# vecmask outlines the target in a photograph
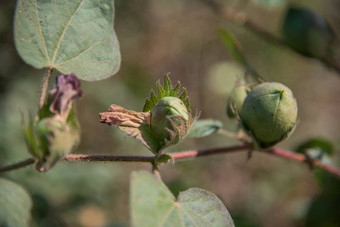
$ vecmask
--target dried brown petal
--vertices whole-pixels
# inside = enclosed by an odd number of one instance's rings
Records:
[[[105,123],[109,125],[112,125],[139,128],[142,124],[150,125],[150,112],[136,112],[131,110],[127,110],[124,108],[120,106],[116,105],[111,105],[108,112],[99,113],[101,119],[100,120],[101,123]]]

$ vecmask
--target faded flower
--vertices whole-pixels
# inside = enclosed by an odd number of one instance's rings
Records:
[[[54,89],[50,91],[51,99],[50,111],[55,114],[60,116],[62,119],[66,120],[72,107],[72,100],[80,98],[82,96],[82,92],[80,88],[80,82],[76,76],[75,74],[71,74],[67,75],[62,75],[57,77],[56,80],[56,85]]]

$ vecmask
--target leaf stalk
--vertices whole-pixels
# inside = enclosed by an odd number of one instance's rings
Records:
[[[40,97],[39,109],[41,109],[44,105],[46,97],[47,90],[50,77],[53,70],[53,68],[49,67],[51,68],[48,68],[46,73],[45,74],[43,79],[42,84],[41,90]]]

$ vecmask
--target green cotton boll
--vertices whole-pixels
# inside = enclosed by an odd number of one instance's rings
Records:
[[[44,172],[50,169],[60,160],[67,154],[71,152],[76,148],[79,143],[80,139],[80,133],[78,129],[61,121],[58,118],[52,117],[41,119],[34,127],[33,132],[38,146],[36,156],[37,160],[36,169],[40,172]]]
[[[247,96],[250,91],[250,89],[248,86],[244,85],[242,85],[234,87],[230,94],[230,96],[227,103],[227,111],[226,111],[229,118],[235,118],[241,111],[243,103]]]
[[[154,134],[158,138],[162,140],[172,140],[171,135],[172,135],[169,130],[181,135],[186,135],[190,127],[177,128],[181,125],[181,119],[183,120],[185,126],[191,120],[191,116],[188,111],[182,100],[176,97],[163,97],[151,110],[151,129]],[[176,141],[172,141],[173,144],[179,142],[177,138]],[[174,134],[174,136],[178,138],[178,136]],[[174,116],[179,116],[179,118]]]
[[[259,85],[252,89],[246,98],[243,104],[240,116],[242,124],[247,131],[249,131],[252,136],[261,148],[267,148],[272,146],[284,139],[290,134],[296,125],[298,110],[296,100],[291,90],[283,84],[272,82],[267,82]]]
[[[285,41],[295,50],[301,54],[309,57],[320,58],[325,57],[331,54],[331,45],[335,38],[335,35],[332,29],[325,19],[322,16],[315,12],[305,8],[296,6],[292,6],[288,8],[288,9],[284,18],[282,30]]]

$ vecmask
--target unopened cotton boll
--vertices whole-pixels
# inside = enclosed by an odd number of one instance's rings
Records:
[[[176,97],[163,97],[151,110],[151,121],[150,123],[152,132],[156,135],[155,136],[162,140],[172,140],[170,131],[176,131],[176,134],[180,134],[176,136],[178,139],[170,142],[176,143],[185,135],[186,135],[190,127],[187,127],[188,124],[191,124],[191,116],[182,100]],[[183,127],[180,123],[184,123]]]
[[[249,131],[252,136],[260,147],[263,148],[271,147],[285,138],[291,133],[295,126],[297,121],[298,108],[296,100],[291,90],[281,83],[267,82],[254,87],[247,96],[243,104],[240,116],[243,125],[246,130]]]

